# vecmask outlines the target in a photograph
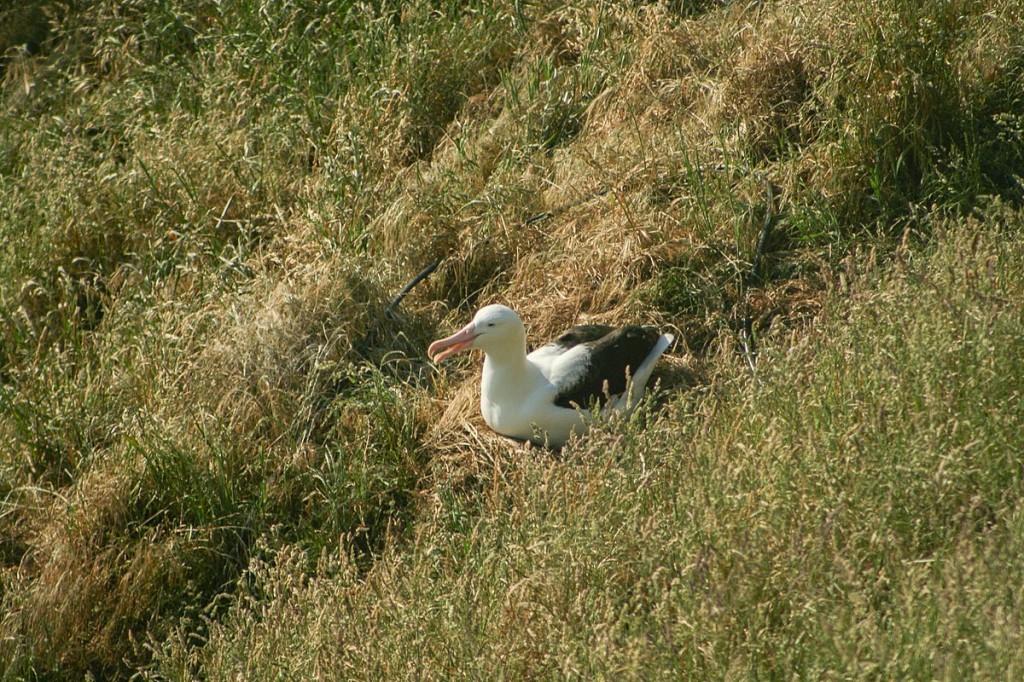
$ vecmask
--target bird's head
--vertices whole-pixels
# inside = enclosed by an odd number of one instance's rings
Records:
[[[463,350],[476,349],[482,350],[486,354],[500,353],[505,349],[515,349],[518,345],[525,349],[525,331],[523,323],[517,314],[506,306],[495,304],[480,309],[469,324],[453,335],[433,342],[428,349],[428,355],[436,363]]]

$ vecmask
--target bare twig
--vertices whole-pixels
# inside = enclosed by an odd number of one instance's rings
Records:
[[[425,279],[436,270],[444,258],[438,258],[424,268],[407,284],[403,288],[397,295],[392,298],[387,307],[388,312],[394,312],[403,299],[410,293],[413,288]]]

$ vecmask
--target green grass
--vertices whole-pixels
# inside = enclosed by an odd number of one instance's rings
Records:
[[[769,3],[164,2],[36,3],[6,10],[0,127],[0,669],[3,679],[405,679],[1015,679],[1022,671],[1022,361],[1024,117],[1024,10],[1009,0],[912,5],[884,0],[791,0]],[[435,368],[424,357],[429,341],[464,323],[476,305],[496,300],[520,309],[535,341],[578,321],[651,323],[676,328],[690,355],[665,371],[660,396],[628,425],[612,421],[559,453],[521,447],[481,430],[468,363]],[[420,268],[440,257],[441,267],[393,312],[386,303]],[[766,218],[771,226],[764,254],[756,249]]]
[[[739,365],[707,392],[672,400],[665,412],[649,416],[647,428],[600,434],[555,458],[536,452],[502,462],[491,481],[468,494],[445,494],[445,481],[435,483],[435,499],[407,542],[390,548],[362,583],[345,564],[321,564],[308,580],[299,578],[308,559],[288,552],[252,569],[253,584],[196,650],[179,639],[163,650],[158,668],[177,680],[192,666],[217,679],[262,677],[279,666],[292,677],[472,679],[580,676],[584,678],[767,678],[998,679],[1020,671],[1021,511],[1021,356],[1014,341],[1021,334],[1022,242],[999,230],[982,227],[978,236],[959,236],[913,266],[893,266],[855,279],[850,294],[835,298],[814,333],[762,356],[762,384],[752,384]],[[1019,233],[1019,215],[1006,228]]]

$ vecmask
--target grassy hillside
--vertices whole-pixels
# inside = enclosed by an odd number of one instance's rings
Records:
[[[1017,0],[590,3],[47,1],[0,5],[4,105],[0,117],[0,659],[3,679],[750,679],[1015,679],[1024,675],[1024,403],[1024,9]],[[576,322],[641,322],[675,329],[684,346],[661,364],[661,390],[634,420],[604,424],[558,453],[519,445],[488,432],[476,409],[478,358],[431,366],[424,349],[491,301],[515,306],[536,341]],[[426,264],[441,264],[395,308],[387,303]]]

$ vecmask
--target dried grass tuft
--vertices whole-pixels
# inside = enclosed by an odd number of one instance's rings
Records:
[[[734,71],[726,82],[723,94],[722,117],[727,124],[735,127],[743,148],[749,149],[755,158],[770,155],[781,147],[799,142],[803,126],[803,110],[813,91],[813,84],[803,55],[799,50],[783,45],[775,46],[759,41],[740,55]]]

